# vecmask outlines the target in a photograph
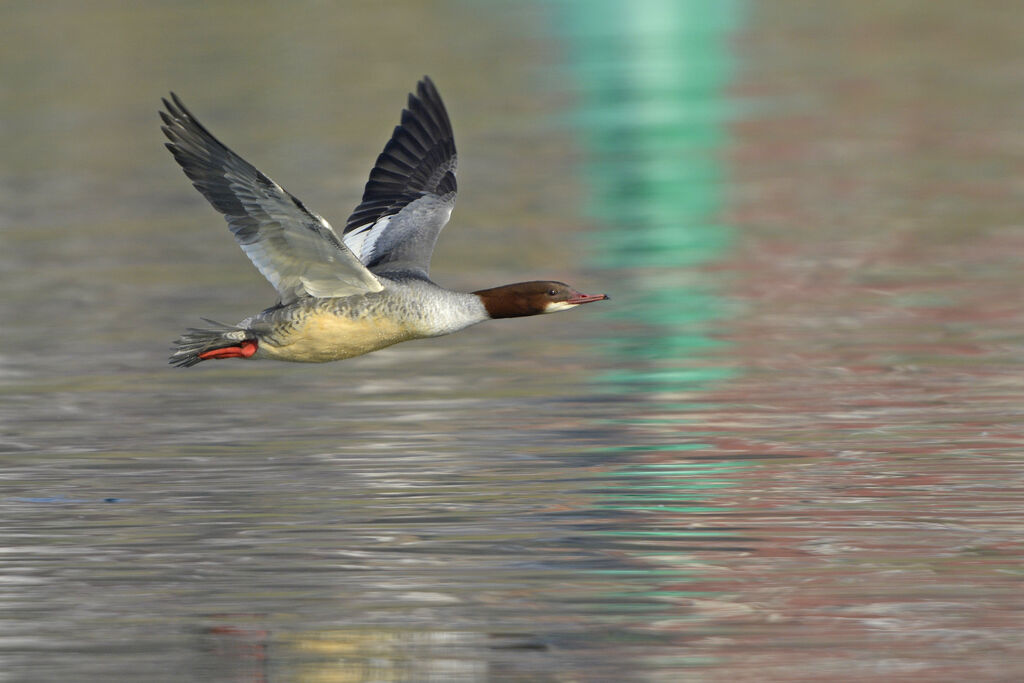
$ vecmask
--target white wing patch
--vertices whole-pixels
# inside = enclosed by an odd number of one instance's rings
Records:
[[[392,215],[382,217],[375,222],[355,231],[351,231],[344,236],[344,243],[364,264],[368,262],[380,237],[386,230],[391,221]]]

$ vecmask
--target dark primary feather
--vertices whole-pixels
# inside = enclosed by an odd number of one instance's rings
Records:
[[[430,77],[425,77],[417,84],[416,93],[409,95],[407,108],[402,111],[401,120],[372,169],[361,202],[348,219],[344,232],[344,239],[366,265],[375,271],[404,270],[427,274],[430,256],[438,235],[450,216],[457,191],[455,175],[457,157],[451,124],[443,103]]]
[[[278,291],[282,303],[288,303],[302,296],[340,296],[381,289],[380,284],[339,239],[325,220],[305,207],[300,201],[231,150],[210,133],[172,92],[170,101],[162,100],[167,112],[161,111],[162,129],[169,141],[166,145],[195,187],[225,217],[236,240],[260,271]]]

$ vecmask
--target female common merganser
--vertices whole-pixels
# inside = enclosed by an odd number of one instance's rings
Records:
[[[428,279],[429,260],[439,234],[451,215],[456,197],[456,151],[449,116],[432,81],[424,76],[408,99],[408,106],[370,174],[361,202],[350,216],[340,238],[329,223],[214,137],[186,108],[175,94],[163,102],[167,112],[160,111],[168,148],[198,191],[224,216],[238,244],[279,293],[279,303],[232,326],[208,321],[212,328],[190,329],[177,340],[169,363],[186,368],[207,359],[258,358],[303,362],[328,362],[365,354],[403,341],[445,335],[490,319],[550,313],[609,298],[605,295],[584,295],[564,283],[552,281],[524,282],[466,293],[445,289]]]

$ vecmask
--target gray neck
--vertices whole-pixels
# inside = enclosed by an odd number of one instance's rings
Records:
[[[458,292],[442,288],[428,280],[416,278],[412,279],[392,280],[395,294],[410,303],[410,310],[415,312],[415,317],[420,319],[423,326],[420,332],[425,336],[438,336],[452,333],[470,326],[491,319],[479,296],[471,293]]]

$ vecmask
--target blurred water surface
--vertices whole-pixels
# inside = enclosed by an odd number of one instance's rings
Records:
[[[542,4],[466,3],[7,3],[0,11],[0,148],[0,460],[0,680],[450,681],[455,680],[1014,680],[1024,675],[1022,315],[1024,55],[1024,16],[1010,3],[907,0],[861,3],[564,0]],[[504,321],[326,366],[225,362],[179,371],[164,364],[169,340],[201,315],[235,321],[271,303],[274,295],[159,144],[157,99],[173,88],[220,138],[337,225],[351,208],[409,90],[423,72],[433,75],[451,111],[460,150],[460,203],[437,248],[432,274],[441,284],[464,289],[550,276],[615,298],[570,314]]]

